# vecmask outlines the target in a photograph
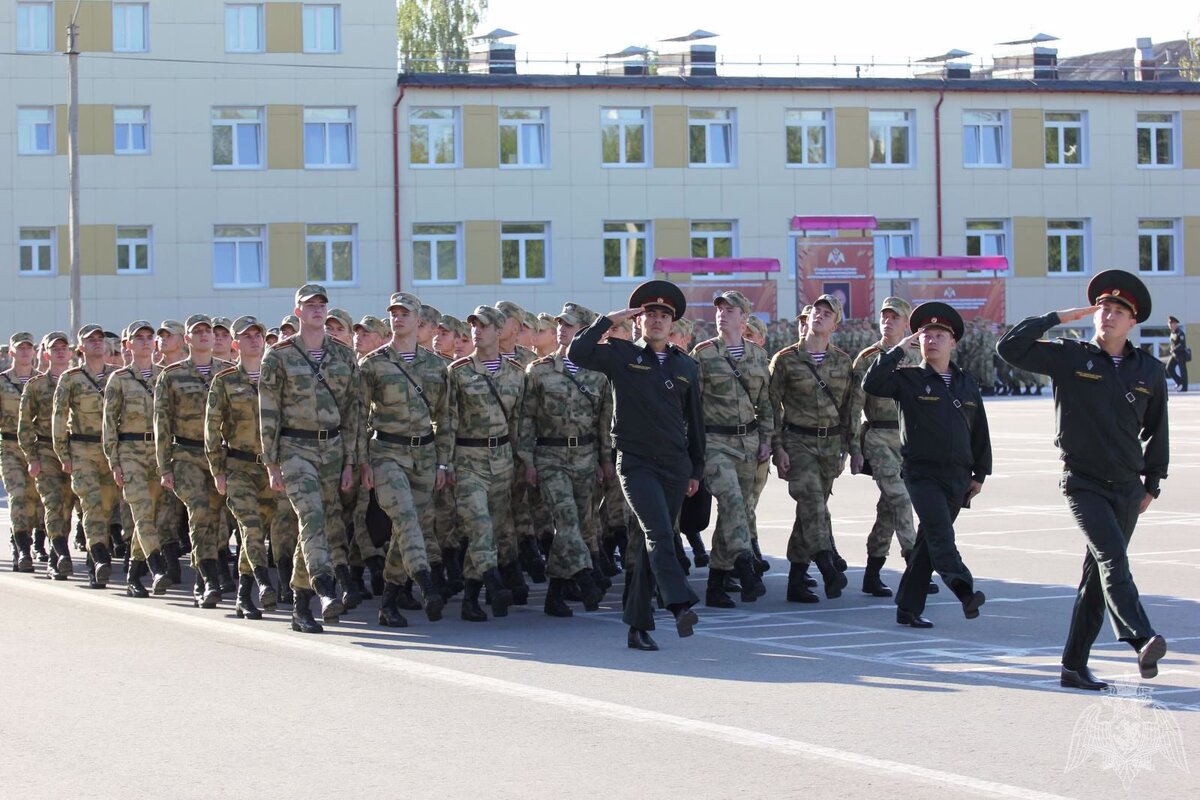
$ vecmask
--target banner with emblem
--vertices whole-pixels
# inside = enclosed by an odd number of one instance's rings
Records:
[[[1003,278],[978,278],[974,279],[893,279],[892,284],[892,294],[909,300],[914,307],[925,301],[943,301],[956,309],[965,321],[981,318],[1002,324],[1005,322],[1005,283]]]
[[[833,295],[841,301],[846,320],[874,316],[874,238],[849,235],[843,232],[838,238],[814,237],[800,237],[796,239],[796,271],[797,311],[823,294]]]
[[[777,282],[773,279],[748,279],[726,278],[718,280],[687,281],[678,284],[687,301],[687,318],[699,321],[715,322],[716,309],[712,302],[716,296],[727,291],[739,291],[752,303],[752,313],[767,322],[774,320],[778,313],[778,303]]]

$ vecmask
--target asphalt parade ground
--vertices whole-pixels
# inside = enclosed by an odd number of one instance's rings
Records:
[[[557,620],[541,613],[545,585],[535,586],[528,606],[481,625],[461,622],[456,599],[437,624],[412,611],[406,629],[381,629],[371,600],[316,637],[291,633],[287,609],[256,622],[235,619],[231,596],[212,612],[193,608],[186,585],[149,600],[127,599],[119,567],[106,591],[87,590],[80,554],[74,580],[64,583],[8,571],[0,572],[0,670],[5,688],[0,713],[0,797],[295,797],[530,798],[594,796],[642,798],[924,798],[947,792],[969,797],[1196,797],[1200,754],[1200,397],[1171,393],[1171,475],[1138,526],[1131,548],[1132,569],[1150,619],[1170,645],[1156,680],[1140,680],[1132,650],[1104,627],[1090,664],[1114,689],[1097,694],[1058,687],[1059,658],[1085,547],[1059,492],[1051,401],[1046,397],[989,399],[996,472],[957,524],[959,548],[988,598],[979,618],[968,622],[947,590],[929,599],[929,631],[897,626],[893,603],[858,591],[876,495],[871,479],[846,473],[835,485],[830,511],[839,548],[851,565],[843,597],[805,606],[785,603],[785,546],[793,515],[785,484],[772,476],[757,513],[763,550],[773,563],[766,597],[729,611],[698,607],[696,636],[681,641],[662,611],[655,654],[628,650],[620,614],[620,577],[599,611]],[[895,546],[884,579],[895,589],[903,563]],[[707,570],[692,569],[691,581],[702,598]]]

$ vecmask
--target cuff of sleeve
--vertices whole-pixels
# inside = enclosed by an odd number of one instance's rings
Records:
[[[986,476],[981,474],[975,474],[971,476],[973,481],[982,485],[985,481]]]
[[[1144,486],[1146,493],[1157,499],[1161,493],[1161,488],[1158,479],[1146,479]]]

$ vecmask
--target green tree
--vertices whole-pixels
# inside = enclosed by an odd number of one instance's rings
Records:
[[[467,37],[475,30],[487,6],[487,0],[401,0],[398,5],[397,20],[401,63],[403,72],[467,72],[468,53]]]
[[[1200,83],[1200,38],[1194,37],[1187,33],[1185,39],[1187,46],[1187,53],[1180,57],[1180,69],[1182,77],[1186,80]]]

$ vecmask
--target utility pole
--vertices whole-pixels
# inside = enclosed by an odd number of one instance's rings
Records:
[[[70,187],[68,209],[69,254],[70,264],[70,309],[69,318],[70,332],[73,336],[82,324],[81,298],[80,243],[80,188],[79,165],[79,128],[78,119],[79,107],[78,84],[78,29],[77,20],[82,0],[78,0],[67,30],[68,79],[69,85],[68,130],[68,167]]]

